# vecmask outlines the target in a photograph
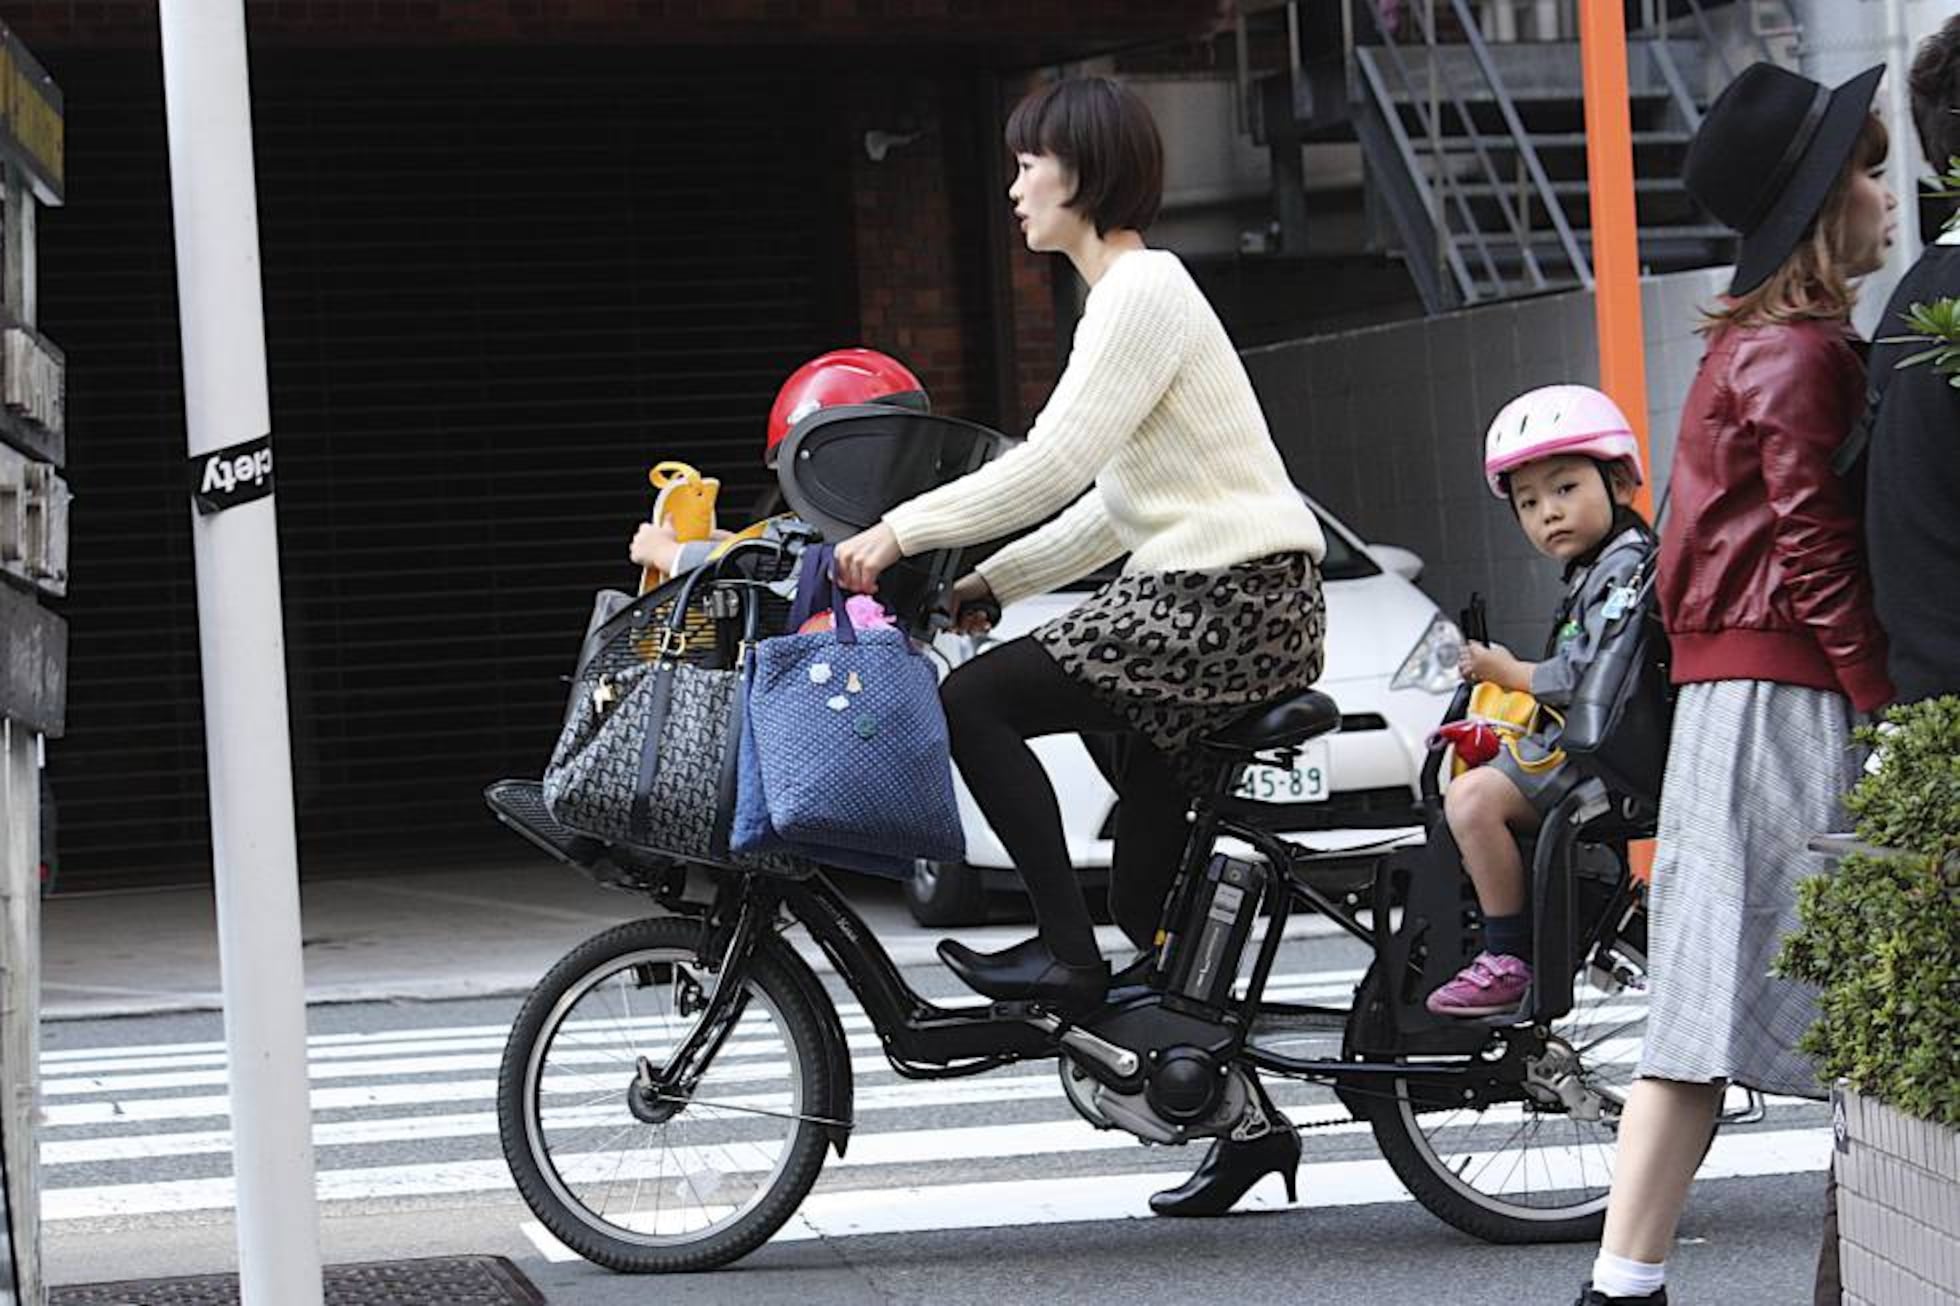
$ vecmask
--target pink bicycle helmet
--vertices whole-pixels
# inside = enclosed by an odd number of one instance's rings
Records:
[[[1596,389],[1578,385],[1557,385],[1531,390],[1507,403],[1493,421],[1487,433],[1484,465],[1487,482],[1494,497],[1507,498],[1502,476],[1531,461],[1559,454],[1583,456],[1604,462],[1625,462],[1637,486],[1644,480],[1637,438],[1628,420],[1611,398]]]

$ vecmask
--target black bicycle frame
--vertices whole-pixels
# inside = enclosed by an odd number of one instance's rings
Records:
[[[699,911],[724,971],[694,1036],[656,1075],[661,1087],[680,1091],[711,1055],[729,1015],[724,1009],[745,986],[730,982],[786,913],[805,928],[862,1005],[894,1070],[910,1078],[933,1079],[979,1074],[1020,1061],[1056,1057],[1071,1025],[1022,1002],[952,1008],[939,1006],[915,991],[856,911],[824,876],[795,881],[741,874],[724,881],[715,906]],[[1493,1076],[1501,1062],[1409,1063],[1290,1058],[1247,1044],[1249,1033],[1260,1014],[1318,1013],[1345,1017],[1346,1009],[1263,1003],[1262,998],[1295,896],[1372,946],[1375,935],[1348,912],[1291,874],[1286,844],[1270,833],[1203,810],[1193,830],[1193,844],[1222,832],[1244,839],[1282,870],[1270,893],[1269,924],[1244,997],[1226,1016],[1234,1058],[1275,1074],[1356,1089],[1394,1079],[1445,1080]],[[1170,900],[1182,906],[1196,877],[1185,873]],[[1185,999],[1166,993],[1164,1002],[1181,1005]]]
[[[661,1087],[682,1091],[702,1071],[735,1017],[743,985],[727,982],[789,917],[802,924],[860,1002],[894,1070],[910,1078],[933,1079],[974,1075],[1016,1062],[1056,1057],[1075,1028],[1091,1032],[1100,1012],[1084,1017],[1079,1027],[1024,1002],[944,1008],[915,992],[862,918],[824,876],[791,880],[727,871],[710,906],[663,899],[702,918],[705,956],[719,958],[724,972],[695,1032],[656,1077]],[[1251,1043],[1250,1035],[1260,1017],[1309,1015],[1348,1020],[1352,1008],[1265,1002],[1264,995],[1294,904],[1303,903],[1370,948],[1379,965],[1390,955],[1384,903],[1373,901],[1373,922],[1366,925],[1295,872],[1295,849],[1271,831],[1222,813],[1233,773],[1223,767],[1213,793],[1196,800],[1179,872],[1166,901],[1157,973],[1168,967],[1181,923],[1190,919],[1215,842],[1225,834],[1240,839],[1263,856],[1272,872],[1266,891],[1267,928],[1242,998],[1221,1012],[1168,992],[1158,995],[1164,1006],[1215,1021],[1231,1033],[1230,1058],[1273,1074],[1327,1084],[1357,1094],[1379,1094],[1392,1081],[1454,1082],[1478,1094],[1522,1078],[1524,1057],[1543,1042],[1544,1030],[1528,1026],[1493,1030],[1506,1049],[1499,1058],[1474,1055],[1418,1062],[1344,1059],[1289,1057]],[[1591,955],[1615,921],[1595,923],[1578,955]],[[1622,885],[1608,918],[1622,905],[1628,889]]]

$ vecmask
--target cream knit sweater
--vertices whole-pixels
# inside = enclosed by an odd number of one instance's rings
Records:
[[[1326,550],[1319,524],[1291,484],[1237,353],[1212,309],[1175,254],[1139,249],[1117,257],[1090,292],[1067,367],[1025,443],[957,481],[917,497],[885,514],[905,555],[982,542],[1061,514],[1045,527],[1004,548],[977,568],[1002,604],[1078,579],[1127,552],[1129,572],[1213,569],[1279,552],[1306,551],[1318,562]]]

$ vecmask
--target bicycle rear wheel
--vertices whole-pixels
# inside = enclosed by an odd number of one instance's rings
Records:
[[[1533,1091],[1516,1100],[1486,1105],[1435,1105],[1434,1090],[1414,1089],[1409,1080],[1395,1080],[1391,1096],[1371,1114],[1371,1127],[1386,1160],[1410,1193],[1427,1209],[1452,1226],[1486,1241],[1505,1244],[1597,1240],[1603,1227],[1620,1116],[1640,1053],[1646,1018],[1644,934],[1638,917],[1600,954],[1608,966],[1586,965],[1575,983],[1573,1010],[1550,1028],[1547,1045],[1533,1069]]]
[[[666,1099],[643,1088],[640,1060],[657,1069],[682,1045],[720,978],[699,951],[703,930],[691,919],[657,918],[629,922],[587,941],[555,965],[526,1000],[507,1042],[499,1078],[499,1120],[503,1149],[520,1193],[543,1225],[581,1257],[632,1274],[703,1270],[731,1263],[767,1241],[797,1209],[819,1174],[828,1142],[819,1121],[830,1118],[833,1097],[818,1014],[775,957],[759,950],[746,967],[739,1020],[690,1094]]]

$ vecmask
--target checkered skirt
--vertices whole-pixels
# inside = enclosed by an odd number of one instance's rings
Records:
[[[1821,1098],[1827,1095],[1810,1060],[1795,1045],[1817,1014],[1815,990],[1768,973],[1784,937],[1797,926],[1797,885],[1832,868],[1829,859],[1805,846],[1813,834],[1847,828],[1842,799],[1857,780],[1863,757],[1851,736],[1853,717],[1848,700],[1835,693],[1766,681],[1732,680],[1683,685],[1677,705],[1662,796],[1649,925],[1651,1002],[1640,1076],[1688,1082],[1729,1081],[1769,1093]]]

